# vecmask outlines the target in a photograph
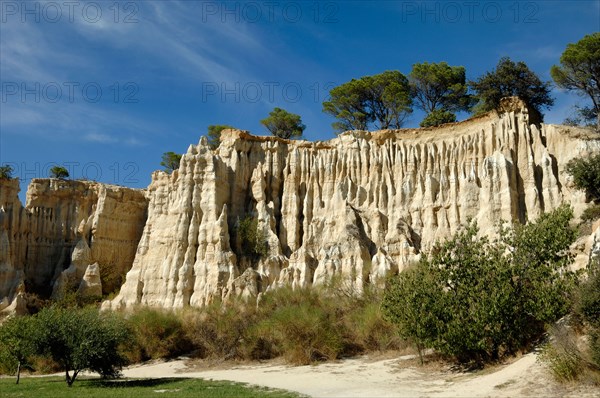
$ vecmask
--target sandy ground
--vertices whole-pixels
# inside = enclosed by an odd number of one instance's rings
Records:
[[[600,389],[560,385],[553,381],[534,353],[530,353],[507,365],[503,365],[477,372],[458,372],[447,369],[431,369],[421,367],[410,361],[408,356],[395,359],[371,360],[366,357],[316,365],[295,367],[283,365],[261,364],[233,366],[225,369],[206,369],[190,368],[185,360],[181,360],[140,366],[129,368],[124,371],[125,377],[144,378],[167,377],[187,377],[220,380],[227,380],[295,391],[313,397],[578,397],[586,398],[600,397]]]

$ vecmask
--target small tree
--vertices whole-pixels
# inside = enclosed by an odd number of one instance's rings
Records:
[[[471,97],[467,93],[467,88],[465,74],[465,68],[461,66],[449,66],[446,62],[434,63],[429,63],[425,62],[420,64],[414,64],[409,77],[411,92],[417,107],[429,114],[437,110],[452,113],[459,111],[465,111],[470,108],[472,101]]]
[[[270,112],[268,117],[260,121],[270,132],[273,135],[284,139],[297,138],[301,137],[305,127],[301,120],[300,116],[296,114],[290,113],[283,109],[277,107],[272,111]]]
[[[37,323],[36,344],[38,351],[48,355],[63,368],[67,385],[71,387],[80,372],[87,369],[98,373],[104,377],[116,377],[125,361],[119,351],[119,345],[127,339],[127,332],[123,323],[112,314],[100,313],[94,309],[67,309],[52,307],[44,309],[35,315]]]
[[[50,169],[50,178],[61,179],[65,179],[69,177],[69,173],[67,169],[65,167],[59,166],[55,166]]]
[[[12,179],[12,175],[14,170],[11,165],[6,164],[2,166],[0,166],[0,179],[4,179],[8,180]]]
[[[160,165],[164,167],[164,171],[170,174],[175,170],[179,168],[182,155],[174,152],[165,152],[162,156],[162,160]]]
[[[237,227],[237,236],[241,251],[242,256],[248,257],[253,260],[257,260],[267,255],[268,253],[268,244],[264,234],[260,231],[257,217],[247,216],[240,220]]]
[[[234,129],[234,127],[227,125],[209,125],[207,134],[208,142],[210,148],[215,149],[219,146],[220,142],[221,132],[226,129]]]
[[[330,90],[330,100],[323,103],[323,111],[332,115],[339,120],[332,125],[339,132],[355,129],[366,130],[372,122],[377,129],[400,128],[412,110],[412,99],[410,95],[410,90],[407,78],[398,71],[386,71],[377,75],[361,77],[360,79],[354,79]]]
[[[600,153],[586,158],[574,158],[569,161],[566,166],[566,170],[573,178],[574,185],[579,189],[586,191],[588,198],[594,201],[600,201]]]
[[[442,124],[456,122],[456,115],[451,112],[443,110],[434,110],[426,116],[420,124],[421,127],[427,127],[438,126]]]
[[[0,356],[10,362],[9,366],[16,368],[16,384],[19,384],[21,368],[28,363],[28,361],[36,352],[34,337],[36,330],[33,323],[33,318],[28,316],[15,316],[4,322],[0,328]]]
[[[568,44],[560,59],[560,66],[554,65],[551,69],[551,75],[558,87],[564,88],[569,91],[574,91],[583,96],[587,96],[591,99],[596,117],[597,128],[600,129],[600,31],[586,36],[576,43]]]
[[[499,61],[494,71],[488,72],[475,81],[470,81],[469,84],[476,93],[476,98],[480,101],[475,108],[475,114],[481,114],[498,108],[500,104],[500,100],[505,97],[517,96],[521,99],[531,108],[537,113],[537,117],[541,120],[542,114],[542,107],[547,109],[554,104],[554,100],[551,96],[551,91],[550,82],[542,82],[540,78],[532,71],[527,66],[524,62],[513,62],[507,57],[503,57]]]

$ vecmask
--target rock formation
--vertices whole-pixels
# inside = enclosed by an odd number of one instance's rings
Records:
[[[280,285],[305,286],[323,284],[337,277],[359,292],[367,284],[381,285],[385,277],[400,270],[439,240],[449,237],[470,219],[476,220],[484,233],[491,233],[499,220],[523,222],[557,206],[566,200],[572,202],[578,215],[585,206],[585,194],[574,189],[562,169],[569,159],[600,150],[600,141],[582,129],[548,125],[530,125],[527,109],[517,100],[505,101],[503,111],[467,121],[428,129],[408,129],[373,132],[352,131],[326,142],[289,141],[271,137],[256,137],[240,131],[226,131],[216,152],[210,149],[205,139],[189,147],[178,170],[169,175],[156,171],[148,190],[148,217],[133,264],[119,295],[103,307],[119,308],[139,304],[168,308],[203,305],[232,296],[253,297]],[[238,223],[249,216],[257,218],[260,238],[267,244],[267,254],[257,259],[244,251]]]
[[[97,293],[100,274],[105,273],[108,285],[105,290],[110,291],[120,286],[119,276],[124,276],[131,266],[146,221],[147,202],[144,191],[86,181],[70,181],[55,179],[33,179],[28,189],[26,206],[23,207],[18,197],[19,181],[15,180],[0,180],[0,301],[0,310],[10,304],[20,292],[36,292],[46,297],[53,293],[55,297],[67,287],[74,291],[80,286],[82,280],[87,281],[82,291]],[[96,269],[90,265],[97,263]]]

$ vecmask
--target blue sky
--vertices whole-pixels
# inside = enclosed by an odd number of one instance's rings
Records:
[[[301,115],[306,127],[305,136],[309,140],[332,139],[331,118],[320,110],[330,88],[354,78],[396,69],[408,75],[413,63],[442,61],[465,67],[470,80],[493,68],[502,56],[525,62],[545,80],[550,80],[549,68],[558,61],[566,45],[600,29],[600,0],[570,1],[269,1],[265,2],[137,1],[80,1],[66,2],[0,1],[0,164],[9,163],[15,168],[15,175],[26,183],[33,177],[46,177],[49,166],[65,163],[73,176],[137,187],[147,187],[152,171],[158,169],[163,151],[185,152],[190,143],[197,143],[209,124],[229,124],[261,135],[267,132],[259,123],[276,106]],[[587,102],[575,95],[555,90],[556,105],[547,113],[546,122],[561,123],[574,104]],[[416,111],[406,125],[417,126],[423,115]]]

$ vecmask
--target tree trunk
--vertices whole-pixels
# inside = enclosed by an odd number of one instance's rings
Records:
[[[16,379],[16,384],[19,384],[20,378],[20,372],[21,366],[21,362],[19,361],[18,363]]]
[[[66,384],[67,382],[68,387],[71,387],[73,383],[73,381],[69,374],[69,372],[67,368],[65,371]]]

